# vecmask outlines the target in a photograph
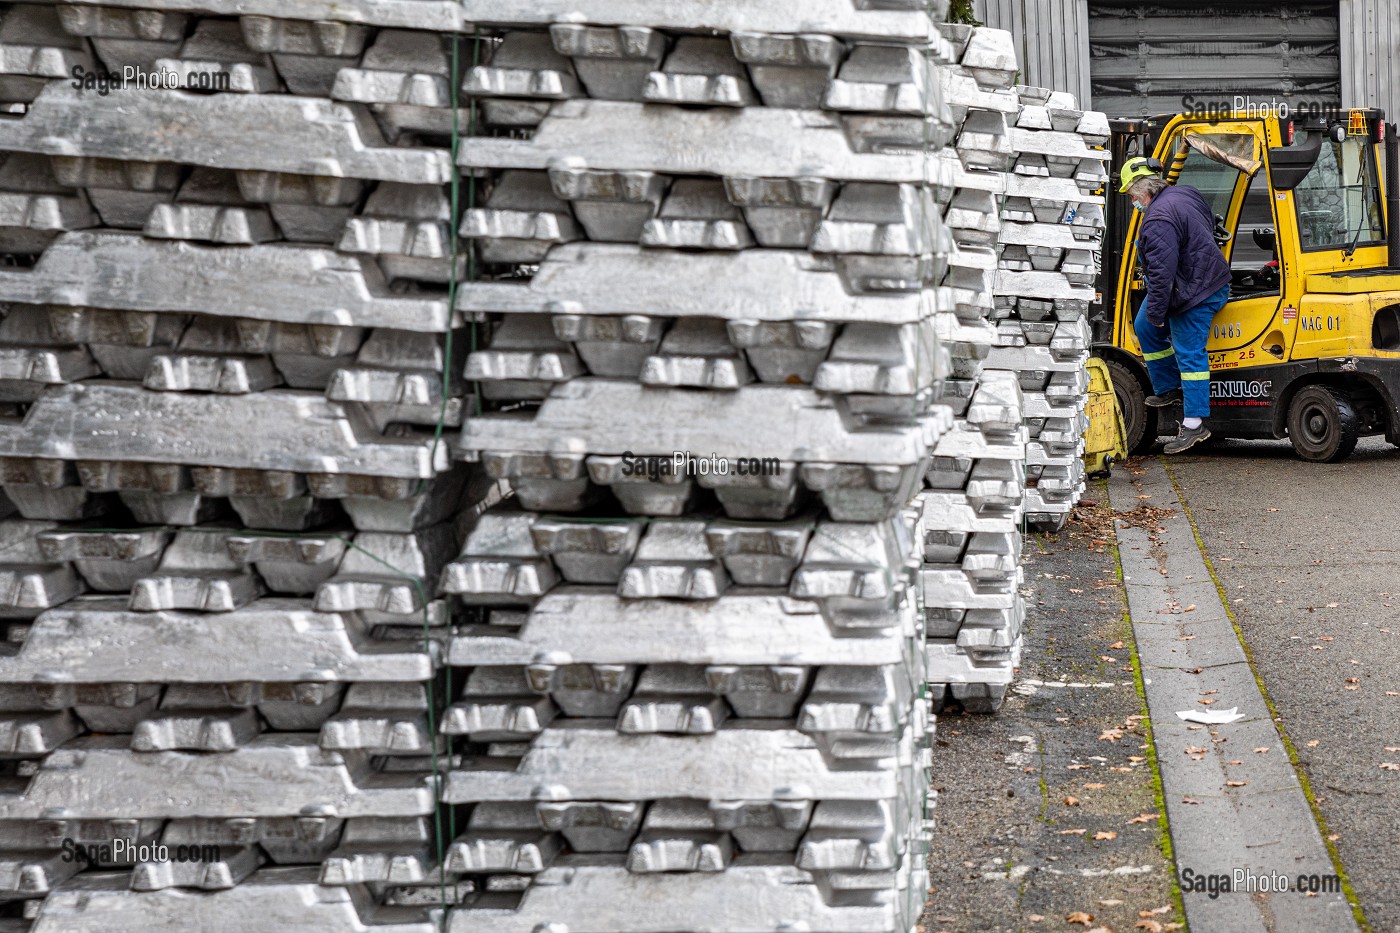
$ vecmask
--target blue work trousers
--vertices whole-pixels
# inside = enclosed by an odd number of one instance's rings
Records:
[[[1157,327],[1148,322],[1145,312],[1147,302],[1145,297],[1134,320],[1135,331],[1146,362],[1154,393],[1159,396],[1178,388],[1183,390],[1184,416],[1206,418],[1210,413],[1209,363],[1206,346],[1215,313],[1221,309],[1229,297],[1229,286],[1224,286],[1199,305],[1167,315],[1165,327]]]

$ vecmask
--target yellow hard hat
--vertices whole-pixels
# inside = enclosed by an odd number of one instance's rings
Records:
[[[1120,194],[1126,192],[1131,184],[1141,178],[1161,173],[1161,164],[1158,159],[1147,157],[1135,157],[1125,162],[1120,171],[1121,185],[1119,189]]]

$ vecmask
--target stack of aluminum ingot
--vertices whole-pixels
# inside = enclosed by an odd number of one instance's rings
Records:
[[[987,366],[1017,374],[1024,394],[1024,419],[1028,428],[1026,516],[1029,523],[1053,531],[1063,527],[1084,489],[1083,438],[1086,429],[1087,375],[1085,368],[1092,340],[1086,312],[1094,296],[1104,224],[1108,123],[1103,113],[1078,110],[1071,94],[1017,85],[1008,118],[1011,149],[1017,154],[1007,178],[1007,201],[1003,204],[996,289],[998,341]]]
[[[0,803],[0,880],[18,930],[136,930],[193,923],[198,929],[607,930],[661,933],[694,916],[712,930],[912,931],[923,909],[928,816],[927,618],[944,617],[970,581],[1006,580],[1008,495],[1004,472],[979,473],[1019,431],[1016,386],[980,373],[990,342],[991,210],[957,178],[984,147],[943,105],[942,62],[969,57],[938,34],[939,2],[538,0],[288,2],[125,0],[121,6],[22,4],[0,13],[0,250],[1,483],[15,512],[0,525],[8,641],[0,682],[14,772]],[[110,86],[125,67],[208,91]],[[121,858],[113,841],[165,844],[174,861]],[[955,249],[952,229],[982,229],[983,240]],[[993,629],[972,605],[962,627]]]
[[[467,142],[459,161],[490,188],[462,227],[500,275],[461,287],[460,310],[490,318],[490,334],[468,358],[466,373],[495,410],[468,417],[453,450],[511,485],[515,499],[482,515],[443,580],[475,617],[457,628],[448,659],[467,675],[445,726],[468,743],[444,790],[447,802],[472,809],[467,831],[454,842],[451,868],[484,876],[488,897],[459,904],[451,917],[458,932],[556,929],[673,930],[681,917],[702,918],[707,929],[909,930],[918,922],[926,885],[928,700],[914,574],[918,561],[907,508],[953,418],[935,399],[950,365],[938,324],[949,247],[935,157],[951,130],[940,111],[934,22],[913,3],[833,16],[840,4],[770,6],[694,4],[716,36],[682,35],[675,6],[593,3],[577,23],[550,25],[551,4],[533,4],[540,32],[512,32],[468,80],[489,118],[517,127],[546,66],[569,91],[525,133]]]
[[[944,383],[943,400],[955,410],[955,428],[939,440],[918,506],[924,564],[920,571],[921,597],[928,629],[929,678],[935,702],[951,695],[970,711],[991,712],[999,707],[1019,659],[1024,608],[1021,586],[1022,505],[1025,494],[1026,432],[1022,424],[1021,391],[1014,376],[983,367],[997,336],[992,298],[1000,231],[999,206],[1005,198],[1006,171],[1013,166],[1008,114],[1014,119],[1017,101],[1010,87],[1018,68],[1009,32],[944,24],[940,30],[953,49],[956,64],[941,71],[944,100],[957,129],[954,145],[939,155],[953,191],[944,218],[955,241],[948,278],[955,313],[946,314],[942,334],[954,358],[952,378]]]
[[[424,885],[437,900],[437,771],[446,771],[448,743],[436,727],[448,698],[446,630],[449,604],[435,595],[442,568],[461,545],[455,517],[489,491],[434,433],[439,419],[460,422],[463,398],[441,407],[446,334],[461,323],[447,296],[447,262],[397,267],[343,245],[351,225],[387,200],[399,206],[438,192],[451,175],[447,149],[386,139],[371,115],[325,99],[294,98],[258,41],[260,22],[145,9],[17,4],[0,15],[0,96],[10,112],[0,129],[1,373],[6,417],[0,424],[0,479],[11,514],[0,527],[6,651],[0,670],[10,783],[0,801],[0,888],[15,929],[60,930],[360,928],[391,902],[385,884]],[[111,87],[110,74],[127,65],[146,72],[229,76],[220,93]],[[402,930],[432,930],[422,908],[410,908]],[[289,26],[308,42],[335,31]]]

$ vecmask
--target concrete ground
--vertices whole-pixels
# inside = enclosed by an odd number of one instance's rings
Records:
[[[1027,541],[1026,580],[1031,602],[1023,664],[1013,693],[997,716],[941,715],[933,761],[937,823],[931,855],[932,891],[924,931],[1168,930],[1186,922],[1182,899],[1206,895],[1180,892],[1171,835],[1200,829],[1165,825],[1160,783],[1134,658],[1105,483],[1092,484],[1075,522],[1059,535],[1032,535]],[[1329,848],[1330,860],[1360,908],[1362,930],[1400,930],[1400,704],[1400,494],[1400,450],[1370,439],[1344,464],[1320,465],[1297,461],[1286,442],[1223,442],[1164,463],[1184,506],[1178,521],[1193,520],[1208,570],[1219,581],[1282,746],[1272,752],[1296,752],[1297,775],[1309,803],[1298,803]],[[1265,912],[1264,929],[1286,929],[1273,918],[1289,909],[1286,899]],[[1120,466],[1111,483],[1128,483],[1142,463]],[[1125,486],[1114,485],[1114,499],[1122,503]]]
[[[1400,931],[1400,732],[1400,496],[1391,492],[1400,477],[1400,451],[1379,439],[1369,439],[1345,463],[1325,465],[1299,462],[1284,442],[1224,442],[1199,455],[1171,461],[1171,469],[1235,615],[1255,669],[1296,752],[1328,834],[1372,930]]]
[[[1058,535],[1028,535],[1025,565],[1030,602],[1022,669],[1000,713],[994,716],[941,715],[933,761],[936,829],[930,858],[932,891],[923,929],[930,933],[992,933],[996,931],[1088,929],[1099,926],[1127,932],[1145,918],[1167,930],[1182,922],[1173,892],[1143,704],[1138,688],[1104,484],[1090,490],[1081,517]]]

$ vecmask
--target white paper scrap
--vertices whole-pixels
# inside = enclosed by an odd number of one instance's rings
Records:
[[[1244,714],[1237,713],[1237,708],[1230,708],[1221,710],[1195,710],[1179,711],[1175,714],[1184,721],[1210,725],[1231,723],[1246,718]]]

